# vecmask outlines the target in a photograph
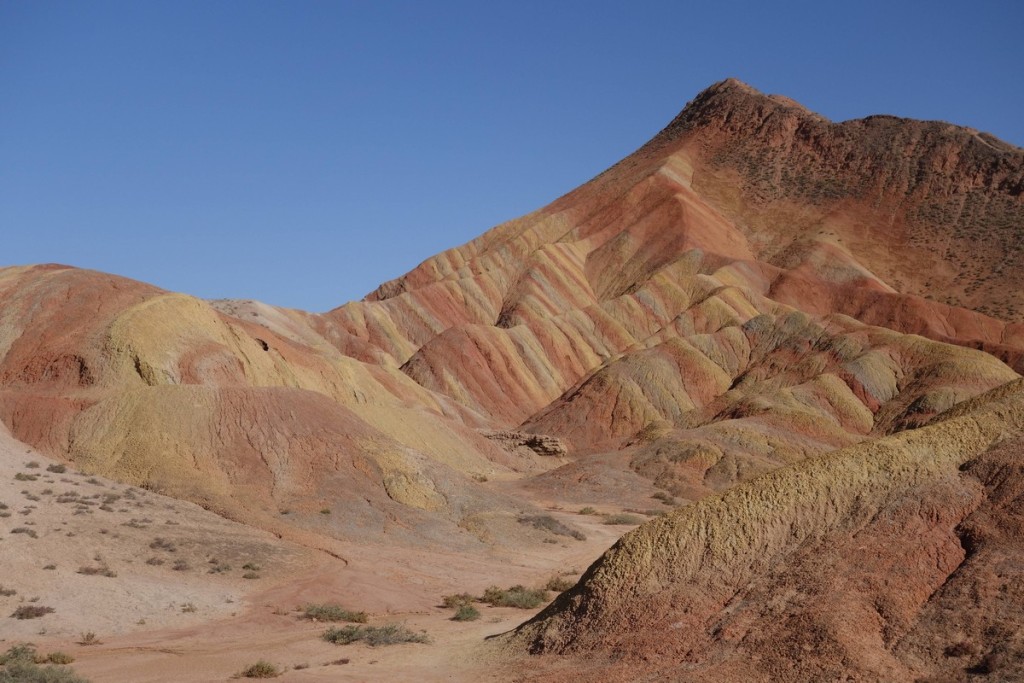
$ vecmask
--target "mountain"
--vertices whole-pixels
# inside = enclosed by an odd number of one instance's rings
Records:
[[[998,597],[1013,588],[1019,479],[1020,377],[1024,362],[1024,151],[968,128],[880,116],[835,124],[789,100],[728,79],[705,90],[643,148],[550,205],[431,258],[364,298],[320,315],[247,301],[205,301],[106,274],[55,265],[0,268],[0,418],[16,439],[85,471],[189,501],[295,542],[336,553],[346,543],[449,549],[472,554],[542,542],[522,523],[540,502],[639,508],[653,496],[682,507],[628,535],[588,571],[579,585],[507,641],[513,652],[595,653],[593,678],[631,676],[641,661],[668,678],[829,678],[848,671],[884,679],[947,671],[946,663],[996,667],[1019,651],[1013,638],[987,634],[1013,625]],[[968,608],[976,615],[953,631],[942,610]],[[978,585],[990,596],[965,603]],[[841,601],[850,619],[825,606]]]

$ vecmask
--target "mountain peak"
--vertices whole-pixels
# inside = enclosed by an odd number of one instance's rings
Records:
[[[659,145],[675,140],[688,131],[709,126],[743,129],[752,125],[757,126],[770,116],[781,113],[827,122],[825,118],[813,112],[789,97],[766,94],[739,79],[729,77],[706,88],[690,101],[683,109],[651,142]]]

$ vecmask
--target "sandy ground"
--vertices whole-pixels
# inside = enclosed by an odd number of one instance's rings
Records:
[[[45,652],[59,650],[75,656],[74,669],[96,683],[147,683],[189,681],[225,681],[259,659],[270,661],[284,671],[279,681],[496,681],[513,679],[516,669],[486,637],[510,630],[537,612],[481,605],[479,621],[452,622],[453,610],[440,607],[442,595],[466,592],[479,595],[487,586],[541,586],[555,575],[574,580],[629,527],[604,525],[602,517],[577,514],[577,504],[550,498],[538,501],[556,519],[586,532],[585,541],[556,535],[543,542],[496,544],[484,553],[466,554],[383,546],[342,544],[342,559],[280,540],[271,534],[226,520],[199,507],[72,470],[61,472],[58,464],[5,434],[0,434],[0,502],[7,506],[0,518],[0,586],[15,593],[0,597],[0,648],[29,641]],[[301,619],[297,607],[326,601],[369,613],[371,625],[398,623],[427,634],[431,643],[372,648],[363,644],[336,646],[320,638],[328,625]],[[25,604],[52,607],[54,612],[24,621],[8,616]],[[81,645],[91,631],[99,643]]]

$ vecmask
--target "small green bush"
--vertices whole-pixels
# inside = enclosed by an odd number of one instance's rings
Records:
[[[274,678],[282,674],[276,665],[264,660],[259,660],[242,671],[238,676],[248,678]]]
[[[62,464],[52,464],[47,467],[47,471],[53,473],[65,473],[67,470],[66,466]]]
[[[102,643],[95,633],[96,632],[89,631],[80,633],[80,640],[78,641],[78,645],[89,646],[101,644]]]
[[[177,550],[175,543],[161,537],[156,537],[149,545],[150,548],[156,550],[163,550],[169,552],[176,552]]]
[[[472,605],[468,604],[464,604],[459,607],[454,615],[453,614],[452,620],[457,621],[471,621],[479,619],[481,615],[479,611]]]
[[[547,591],[543,589],[528,589],[520,585],[516,585],[506,589],[501,589],[495,586],[489,587],[484,594],[481,601],[497,607],[512,607],[522,609],[533,609],[547,602],[548,598]]]
[[[314,620],[330,622],[342,622],[367,623],[367,614],[364,612],[356,612],[347,610],[336,604],[324,603],[326,604],[310,604],[306,605],[302,608],[303,618]]]
[[[55,611],[52,607],[36,605],[21,605],[9,616],[21,620],[39,618]]]
[[[466,605],[472,604],[477,598],[467,593],[460,593],[443,596],[442,601],[442,606],[448,608],[457,608]]]
[[[117,577],[117,573],[105,565],[101,565],[97,566],[81,566],[76,572],[80,574],[93,576],[96,575],[112,578]]]
[[[414,632],[399,624],[391,624],[378,627],[349,625],[342,627],[331,628],[323,634],[323,639],[334,644],[342,645],[362,641],[373,647],[407,643],[426,643],[430,642],[426,634]]]
[[[550,578],[545,587],[546,590],[560,593],[572,588],[575,584],[573,581],[559,576]]]
[[[0,667],[0,683],[89,683],[88,679],[78,676],[72,669],[61,666],[40,666],[31,662],[19,662]]]
[[[537,529],[558,535],[570,537],[581,541],[586,540],[586,535],[577,530],[570,528],[553,517],[549,515],[523,515],[516,520],[521,524],[527,525]]]
[[[651,495],[652,498],[659,500],[664,504],[670,506],[676,506],[676,501],[672,495],[667,492],[663,491],[659,491]]]
[[[603,523],[607,525],[637,525],[643,523],[645,520],[637,515],[622,513],[609,515],[604,519]]]
[[[0,666],[5,666],[9,664],[20,662],[26,662],[31,663],[35,662],[37,655],[35,647],[29,644],[14,645],[4,653],[0,655]]]
[[[587,506],[580,509],[578,513],[580,515],[593,515],[597,514],[597,510],[591,506]]]

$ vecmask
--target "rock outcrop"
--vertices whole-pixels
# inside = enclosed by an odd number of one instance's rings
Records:
[[[521,448],[526,448],[540,456],[555,457],[563,457],[567,455],[567,450],[564,444],[559,439],[543,434],[534,434],[511,430],[483,432],[485,437],[500,444],[505,448],[515,451]]]
[[[1021,553],[1024,524],[1020,502],[1024,486],[1024,383],[1016,382],[964,408],[936,418],[931,425],[842,450],[777,471],[649,523],[624,537],[587,571],[580,583],[509,637],[512,644],[532,652],[585,655],[573,680],[634,681],[639,666],[648,680],[709,681],[966,680],[968,673],[991,674],[994,680],[1017,680],[1024,672],[1024,643],[1021,639]],[[554,666],[541,660],[538,680],[566,680]]]

